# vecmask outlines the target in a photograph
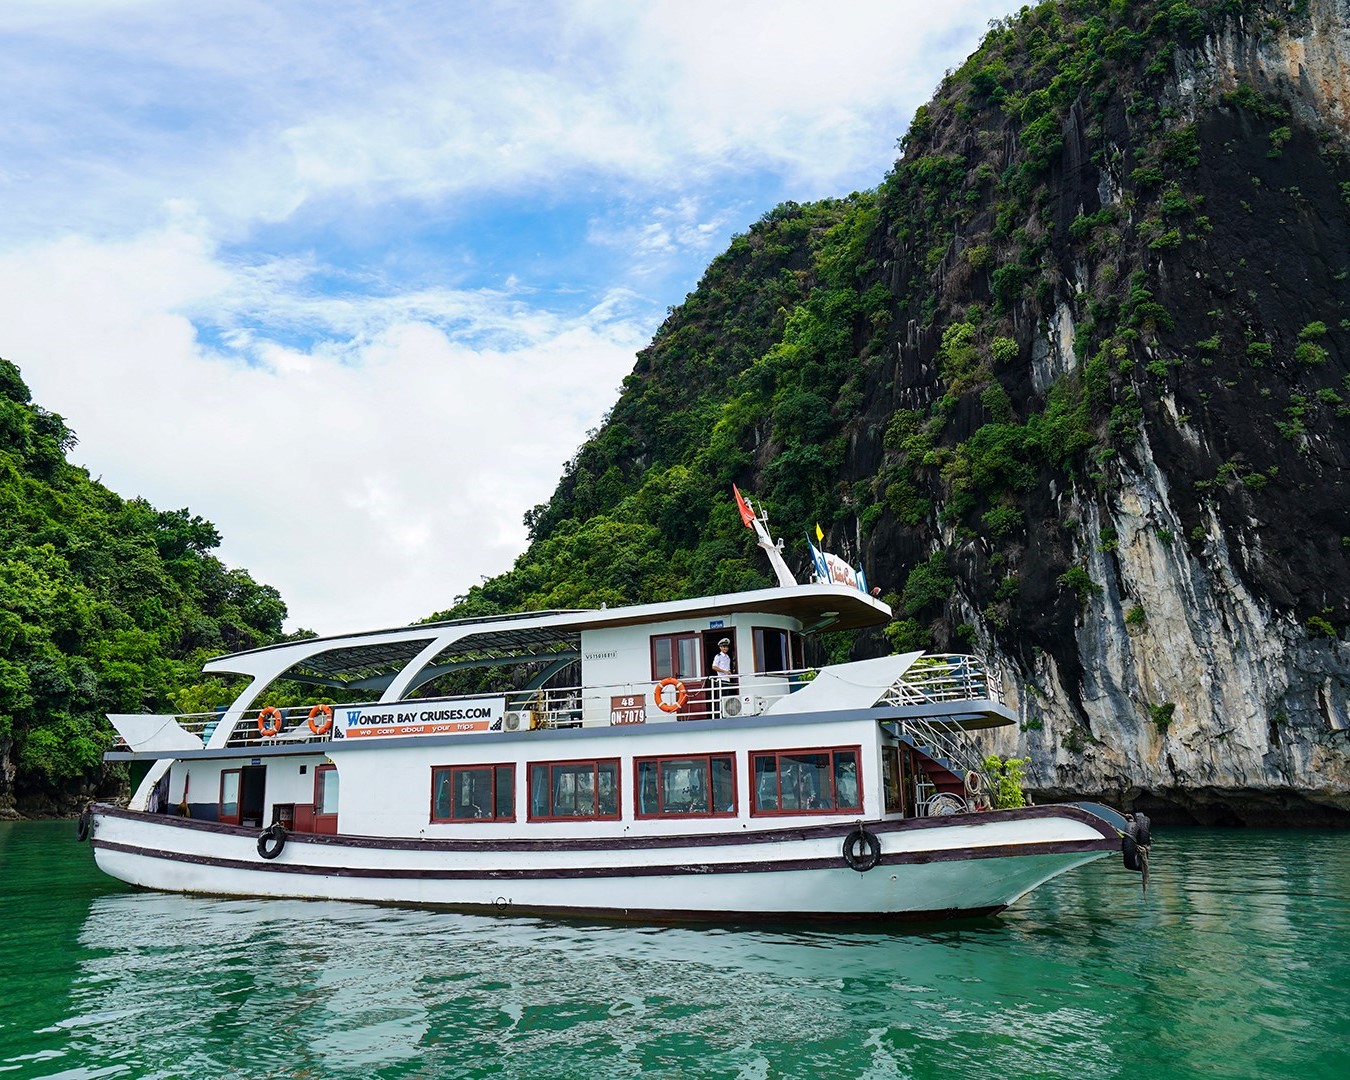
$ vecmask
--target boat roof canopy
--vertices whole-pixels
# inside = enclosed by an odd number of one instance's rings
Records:
[[[397,674],[422,656],[425,671],[448,671],[456,668],[563,658],[578,655],[583,631],[740,614],[772,614],[796,619],[806,633],[827,629],[855,629],[883,624],[891,618],[890,606],[858,590],[840,585],[812,584],[633,606],[579,610],[560,610],[457,619],[354,634],[319,637],[286,642],[211,659],[203,668],[208,673],[242,673],[271,679],[281,675],[304,682],[375,689],[388,686]]]

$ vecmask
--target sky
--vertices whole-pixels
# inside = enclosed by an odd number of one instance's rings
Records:
[[[509,569],[527,543],[523,514],[550,497],[566,463],[607,414],[638,352],[730,240],[783,200],[809,201],[876,187],[892,164],[914,111],[1012,4],[977,0],[871,2],[546,0],[0,0],[0,355],[18,365],[38,404],[62,415],[79,439],[69,458],[120,495],[203,516],[222,532],[221,559],[279,590],[290,611],[286,628],[335,633],[407,624],[449,606],[476,583]]]

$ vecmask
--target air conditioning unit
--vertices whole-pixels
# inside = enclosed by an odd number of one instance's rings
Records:
[[[721,713],[723,717],[735,717],[741,714],[743,705],[741,699],[737,697],[725,697],[721,704]]]
[[[508,731],[527,730],[533,730],[538,724],[538,715],[532,710],[521,710],[506,713],[503,724],[503,728]]]

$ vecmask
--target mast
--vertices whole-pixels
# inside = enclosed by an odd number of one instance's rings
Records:
[[[740,493],[737,487],[733,484],[733,492],[744,524],[753,529],[756,535],[758,546],[764,550],[775,573],[780,587],[795,587],[798,583],[782,557],[783,543],[781,539],[776,542],[772,539],[768,529],[767,514],[762,508],[757,515],[747,498]]]

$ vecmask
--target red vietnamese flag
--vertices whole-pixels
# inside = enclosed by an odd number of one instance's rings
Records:
[[[754,513],[735,485],[733,485],[733,490],[742,521],[746,527],[753,527],[754,517]]]

